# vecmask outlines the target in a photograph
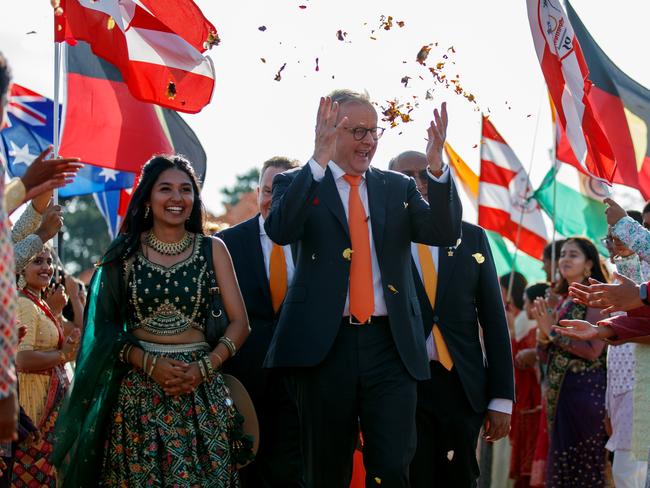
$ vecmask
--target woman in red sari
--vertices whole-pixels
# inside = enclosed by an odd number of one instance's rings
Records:
[[[53,274],[52,253],[47,247],[26,265],[19,278],[18,321],[28,332],[19,347],[16,361],[20,386],[19,401],[39,430],[40,438],[27,447],[17,449],[13,475],[13,487],[56,487],[56,472],[48,459],[52,449],[52,430],[57,417],[59,407],[69,384],[64,367],[74,356],[79,338],[79,329],[72,324],[61,324],[60,313],[68,300],[61,284],[57,286],[46,302],[42,295],[48,287]],[[76,311],[80,311],[79,296],[72,292],[71,300]]]

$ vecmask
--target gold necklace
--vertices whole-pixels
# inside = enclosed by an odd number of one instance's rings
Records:
[[[173,256],[180,254],[189,248],[192,242],[192,237],[189,232],[185,232],[184,236],[179,241],[170,243],[162,241],[156,237],[152,230],[146,235],[146,244],[151,248],[160,254]]]

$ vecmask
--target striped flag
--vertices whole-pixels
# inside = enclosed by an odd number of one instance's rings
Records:
[[[527,0],[528,14],[534,45],[552,100],[557,108],[559,125],[566,134],[570,146],[580,167],[594,177],[612,182],[616,169],[616,164],[610,143],[595,114],[589,95],[593,83],[589,79],[589,71],[579,43],[565,10],[563,0]]]
[[[487,118],[483,116],[481,152],[481,165],[478,202],[479,210],[478,224],[487,230],[495,231],[511,242],[524,253],[536,259],[541,256],[548,239],[546,229],[540,209],[534,197],[527,173],[512,150]]]
[[[594,179],[580,171],[573,165],[561,160],[559,149],[563,136],[562,130],[558,123],[556,109],[551,99],[550,104],[552,118],[555,129],[556,162],[555,167],[550,169],[539,187],[535,192],[535,198],[544,212],[555,222],[555,230],[565,237],[580,235],[590,238],[602,255],[609,256],[608,251],[601,242],[601,238],[607,235],[608,227],[604,217],[606,205],[601,201],[610,195],[609,187],[600,180]]]
[[[203,16],[192,0],[165,0],[163,4],[157,4],[157,0],[61,0],[63,15],[55,16],[55,38],[58,42],[83,40],[90,44],[93,52],[118,68],[132,95],[139,100],[183,112],[197,113],[211,100],[214,84],[214,68],[209,57],[201,55],[204,50],[217,42],[218,38],[214,27]],[[205,36],[203,43],[198,35]]]
[[[479,177],[464,161],[446,141],[445,149],[453,176],[455,182],[459,183],[473,207],[477,209],[479,192]],[[513,264],[513,253],[503,237],[495,231],[485,229],[493,256],[498,275],[502,275],[511,271]],[[541,260],[524,254],[519,254],[514,264],[515,270],[522,273],[530,283],[544,279]]]
[[[567,13],[583,52],[589,71],[589,78],[593,85],[589,92],[588,97],[614,151],[617,167],[613,182],[622,184],[638,189],[646,199],[650,199],[650,90],[631,78],[614,64],[597,44],[568,1],[566,2]],[[557,153],[559,159],[577,166],[577,162],[564,135],[558,144]]]

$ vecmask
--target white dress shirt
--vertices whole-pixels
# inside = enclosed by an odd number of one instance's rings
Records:
[[[387,309],[382,287],[381,273],[379,265],[373,236],[372,225],[372,217],[369,211],[368,195],[366,181],[364,172],[359,188],[359,193],[366,215],[370,217],[368,228],[370,245],[373,280],[374,302],[374,307],[373,316],[387,316]],[[350,186],[343,177],[346,173],[335,162],[330,160],[328,166],[331,171],[340,197],[342,202],[346,217],[350,217],[348,209]],[[311,169],[313,177],[315,181],[321,181],[325,175],[325,169],[312,158],[308,163]],[[438,178],[430,174],[434,180],[445,184],[449,179],[449,172],[446,165],[443,170],[443,174]],[[349,307],[349,284],[348,287],[348,292],[343,312],[343,316],[350,316]]]
[[[260,239],[263,255],[265,268],[267,279],[270,279],[270,258],[273,246],[273,242],[266,233],[264,226],[265,219],[260,215],[258,220],[259,224]],[[291,247],[290,245],[282,246],[284,252],[287,274],[287,284],[290,285],[293,278],[295,269],[293,259]]]
[[[508,414],[512,414],[513,402],[509,399],[495,398],[490,400],[487,409]],[[426,345],[428,357],[430,361],[438,361],[438,356],[433,335],[434,334],[429,334],[426,340]],[[411,253],[421,280],[424,281],[423,279],[419,257],[417,245],[416,243],[411,243]],[[432,256],[436,271],[438,273],[439,253],[439,248],[435,246],[428,246]]]

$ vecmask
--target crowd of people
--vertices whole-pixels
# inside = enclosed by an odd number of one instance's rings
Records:
[[[548,244],[543,254],[547,281],[530,284],[516,271],[498,277],[485,230],[461,220],[462,209],[450,171],[441,158],[448,122],[445,104],[434,112],[423,152],[406,151],[391,159],[388,172],[369,166],[383,131],[377,124],[377,111],[366,94],[341,89],[319,100],[313,156],[305,165],[286,157],[273,157],[261,165],[256,216],[212,235],[207,231],[199,184],[189,161],[180,155],[156,155],[144,165],[119,234],[99,261],[89,286],[63,273],[55,248],[46,243],[62,229],[63,209],[52,203],[52,191],[68,182],[81,166],[73,159],[38,157],[23,176],[0,187],[0,487],[241,487],[245,488],[392,487],[472,487],[492,474],[478,461],[493,442],[512,446],[507,460],[494,448],[492,464],[509,467],[510,484],[516,487],[556,487],[646,487],[650,435],[648,366],[650,250],[650,206],[639,212],[625,212],[615,201],[607,199],[609,265],[602,260],[595,243],[579,235]],[[233,375],[245,385],[256,413],[240,410],[227,375]],[[0,97],[4,108],[11,72],[0,54]],[[24,202],[27,207],[12,228],[6,216]],[[249,432],[246,415],[255,415],[260,427]]]

